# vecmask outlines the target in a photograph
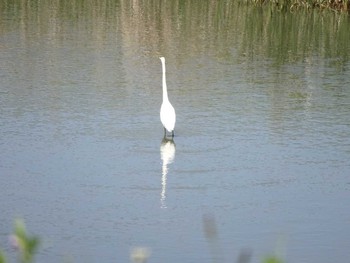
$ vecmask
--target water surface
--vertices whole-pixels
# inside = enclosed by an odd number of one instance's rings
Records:
[[[262,257],[276,251],[289,262],[345,262],[349,257],[350,214],[347,203],[350,195],[350,105],[349,20],[347,16],[330,13],[284,13],[231,1],[218,1],[205,3],[194,1],[135,1],[67,2],[27,3],[23,1],[1,2],[0,41],[0,123],[0,245],[11,258],[14,254],[7,241],[15,217],[24,218],[30,232],[41,236],[43,243],[37,258],[37,262],[128,262],[131,249],[139,246],[151,248],[151,262],[233,262],[243,253],[251,254],[251,262],[259,262]],[[174,142],[163,141],[163,130],[159,118],[161,99],[161,64],[158,56],[166,57],[169,97],[176,110],[177,120]]]

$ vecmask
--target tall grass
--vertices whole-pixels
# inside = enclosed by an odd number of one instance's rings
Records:
[[[276,7],[280,10],[287,11],[296,11],[302,9],[304,9],[311,10],[309,9],[328,10],[345,12],[350,13],[350,0],[246,0],[258,5],[263,5],[268,3]]]

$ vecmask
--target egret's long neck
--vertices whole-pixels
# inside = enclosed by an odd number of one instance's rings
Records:
[[[166,82],[166,73],[165,62],[162,61],[162,72],[163,72],[162,76],[162,80],[163,96],[163,102],[166,101],[168,101],[167,87]]]

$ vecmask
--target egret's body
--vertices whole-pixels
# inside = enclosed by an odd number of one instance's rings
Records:
[[[174,135],[174,131],[176,120],[176,116],[174,107],[171,104],[168,98],[167,88],[166,81],[166,76],[165,59],[164,57],[160,57],[160,58],[162,65],[162,81],[163,95],[163,99],[160,111],[160,118],[163,125],[165,134],[164,134],[166,137],[166,131],[167,131],[172,134],[172,138]]]

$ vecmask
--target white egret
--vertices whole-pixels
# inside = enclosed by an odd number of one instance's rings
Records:
[[[171,104],[168,98],[167,88],[166,81],[166,76],[165,59],[164,57],[160,57],[160,58],[162,65],[162,81],[163,95],[163,99],[160,111],[160,118],[164,128],[164,137],[166,137],[166,131],[168,131],[174,138],[174,130],[176,119],[175,109],[174,108]]]

